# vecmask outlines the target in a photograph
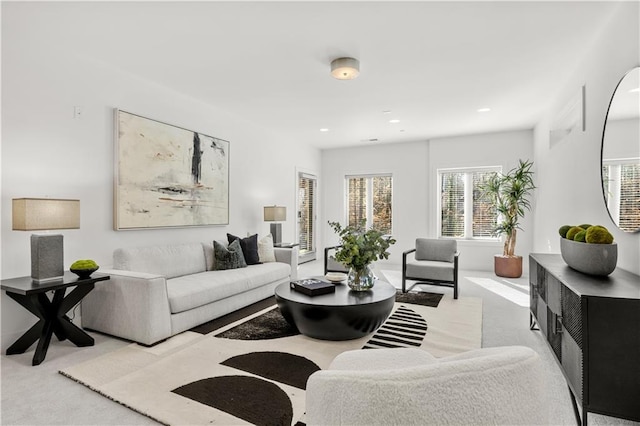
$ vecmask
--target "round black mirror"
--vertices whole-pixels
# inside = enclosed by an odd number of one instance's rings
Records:
[[[604,199],[613,222],[622,230],[628,232],[640,232],[640,67],[636,67],[627,73],[620,81],[615,90],[610,103],[605,123],[602,140],[601,163],[602,183]]]

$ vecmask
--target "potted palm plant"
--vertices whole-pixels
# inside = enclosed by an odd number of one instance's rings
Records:
[[[530,210],[530,202],[529,198],[535,186],[533,180],[532,162],[520,160],[518,166],[512,169],[505,174],[499,173],[493,174],[481,187],[484,197],[489,200],[498,215],[496,226],[493,230],[494,235],[504,237],[503,255],[494,255],[494,268],[495,274],[502,277],[517,278],[522,275],[522,256],[515,255],[515,250],[517,231],[520,227],[520,221],[524,216],[526,210]]]

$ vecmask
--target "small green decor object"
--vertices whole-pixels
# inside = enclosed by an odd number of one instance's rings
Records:
[[[568,231],[572,226],[570,225],[564,225],[559,228],[559,233],[562,238],[566,238],[566,235]]]
[[[583,231],[585,231],[586,230],[578,226],[572,226],[567,232],[565,238],[570,240],[574,240],[576,235],[580,232]]]
[[[70,267],[70,271],[74,273],[80,277],[78,278],[84,279],[89,278],[93,272],[98,271],[99,267],[95,261],[88,259],[82,259],[74,262]]]
[[[340,247],[332,258],[350,268],[347,280],[349,287],[353,290],[359,291],[368,290],[374,286],[374,278],[369,265],[376,260],[388,259],[390,254],[387,249],[397,241],[389,236],[384,236],[381,232],[374,229],[366,229],[364,220],[357,226],[348,226],[343,228],[341,224],[337,222],[328,222],[334,231],[340,238]]]
[[[590,227],[586,230],[586,234],[585,241],[590,244],[612,244],[614,239],[612,235],[605,227],[596,225]]]
[[[599,225],[592,225],[585,224],[577,226],[564,225],[558,229],[562,238],[578,242],[582,242],[590,244],[612,244],[614,239],[613,235],[608,230],[606,227]]]
[[[573,240],[577,242],[585,242],[586,234],[586,230],[582,230],[576,234],[575,235]]]

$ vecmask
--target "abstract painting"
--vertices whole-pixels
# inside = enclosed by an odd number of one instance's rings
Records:
[[[115,109],[116,171],[114,198],[114,228],[118,230],[197,226],[224,225],[229,223],[229,142],[224,140]]]

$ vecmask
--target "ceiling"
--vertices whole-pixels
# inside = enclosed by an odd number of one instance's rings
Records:
[[[53,45],[60,46],[173,89],[245,119],[282,138],[322,148],[425,140],[437,137],[532,128],[578,66],[579,61],[617,6],[614,2],[573,1],[567,2],[432,2],[270,2],[139,2],[33,3],[11,4],[11,19],[24,19],[31,35]],[[360,59],[361,75],[352,81],[336,81],[330,74],[330,60],[346,55]],[[492,111],[479,114],[478,109],[487,107]],[[3,20],[8,17],[3,4]]]

